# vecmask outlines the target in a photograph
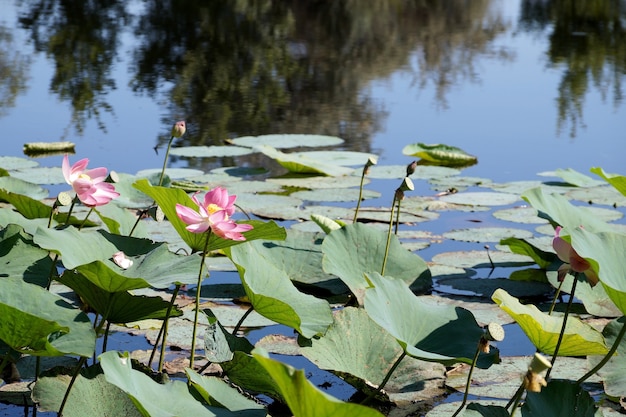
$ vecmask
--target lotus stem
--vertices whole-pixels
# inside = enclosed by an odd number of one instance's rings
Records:
[[[2,375],[2,371],[3,373],[5,367],[9,360],[9,352],[7,352],[3,357],[1,362],[0,363],[0,375]]]
[[[394,212],[396,204],[397,198],[395,193],[394,195],[393,202],[392,202],[390,218],[387,237],[386,246],[381,269],[381,275],[384,276],[388,255],[389,250],[392,231]]]
[[[508,409],[513,404],[515,404],[514,408],[515,406],[516,408],[519,403],[519,399],[520,399],[525,387],[523,381],[513,396],[506,405],[504,409]],[[514,412],[512,409],[511,416],[512,416]]]
[[[107,351],[107,347],[108,337],[110,329],[111,323],[110,321],[107,321],[106,326],[105,332],[103,338],[103,342],[102,353],[104,353]]]
[[[548,315],[551,315],[556,305],[556,302],[561,292],[561,291],[564,281],[561,281],[559,284],[558,288],[556,290],[555,294],[548,312]]]
[[[559,335],[551,361],[551,367],[547,370],[546,374],[545,379],[548,380],[552,369],[553,369],[564,335],[566,327],[568,317],[573,301],[575,293],[577,283],[578,279],[578,273],[575,273],[573,277],[573,282],[569,300],[566,309],[564,313],[562,326]]]
[[[385,376],[383,380],[376,389],[367,396],[360,404],[365,404],[369,402],[376,394],[382,390],[391,377],[393,373],[399,365],[400,363],[406,355],[406,351],[403,351],[402,353],[394,363]]]
[[[625,319],[621,329],[615,341],[608,352],[601,361],[588,372],[575,382],[579,385],[583,383],[583,382],[594,374],[599,370],[611,359],[621,342],[626,332],[626,319]]]
[[[357,202],[357,204],[353,218],[353,223],[357,223],[358,214],[362,200],[364,183],[365,172],[365,168],[364,168],[361,176],[359,190],[359,194]]]
[[[253,311],[254,310],[254,306],[251,305],[248,309],[242,316],[234,328],[232,334],[235,335],[236,335],[244,321]]]
[[[462,411],[466,404],[469,393],[473,371],[477,362],[479,355],[481,351],[481,342],[479,341],[468,375],[466,383],[465,390],[462,402],[460,406],[452,416],[455,417]]]
[[[397,204],[396,218],[395,229],[394,234],[397,235],[400,221],[400,217],[401,201],[402,200],[398,199]]]
[[[85,224],[88,218],[93,211],[94,209],[94,207],[91,207],[89,211],[81,223],[79,227],[79,230],[81,230]]]
[[[201,260],[197,282],[197,287],[195,303],[195,308],[194,321],[192,333],[191,349],[190,362],[189,368],[193,370],[195,351],[195,345],[199,312],[200,293],[203,274],[204,263],[209,241],[211,234],[211,229],[209,228],[206,238],[204,247],[201,256]]]
[[[159,372],[162,372],[165,354],[166,343],[169,325],[169,317],[170,319],[172,309],[181,286],[180,284],[176,284],[170,303],[166,312],[166,316],[160,331],[160,335],[162,332],[162,338],[160,354],[158,369]],[[157,342],[155,344],[155,350],[158,343],[159,338],[157,338]]]
[[[170,141],[169,139],[168,145],[164,159],[164,161],[162,169],[159,180],[158,186],[161,186],[164,177],[164,173],[166,168],[169,154],[172,142],[173,142],[174,136],[171,136]]]

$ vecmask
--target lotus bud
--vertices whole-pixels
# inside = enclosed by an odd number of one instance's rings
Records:
[[[185,121],[179,121],[174,124],[172,128],[171,135],[172,137],[179,138],[183,136],[185,134],[186,130],[186,125]]]
[[[414,173],[416,169],[417,165],[417,161],[414,161],[407,165],[406,172],[406,176],[408,177]]]
[[[119,266],[119,267],[123,269],[127,269],[131,267],[133,264],[133,260],[130,259],[126,257],[125,253],[122,251],[118,251],[112,257],[115,264]]]
[[[377,164],[377,157],[375,156],[370,156],[364,166],[363,171],[363,175],[365,175],[369,174],[370,168],[372,166]]]

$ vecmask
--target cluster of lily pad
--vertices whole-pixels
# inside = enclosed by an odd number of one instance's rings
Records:
[[[337,151],[285,153],[279,150],[286,142],[308,147],[314,138],[304,134],[235,139],[225,147],[171,148],[169,155],[218,156],[263,153],[292,174],[255,181],[244,179],[263,170],[227,168],[210,172],[168,169],[149,172],[90,177],[85,162],[60,170],[77,195],[44,202],[46,190],[28,179],[46,177],[42,171],[17,158],[0,158],[0,227],[0,260],[4,266],[0,280],[0,366],[6,383],[18,379],[18,371],[36,380],[30,396],[40,409],[56,411],[66,416],[135,415],[261,416],[274,415],[267,398],[286,405],[294,416],[378,416],[394,404],[408,413],[415,404],[433,406],[433,393],[444,394],[443,384],[464,391],[462,400],[435,407],[427,415],[499,416],[512,414],[586,416],[604,412],[582,384],[600,370],[606,399],[626,397],[619,375],[624,366],[623,318],[608,322],[601,332],[573,314],[574,293],[589,315],[620,318],[626,309],[626,231],[597,217],[597,211],[571,204],[562,192],[599,184],[596,180],[574,171],[556,171],[570,186],[518,184],[518,189],[500,187],[500,192],[463,192],[463,187],[487,183],[487,179],[452,178],[438,195],[428,198],[410,196],[414,178],[428,178],[435,190],[444,175],[451,178],[476,159],[450,146],[416,144],[405,147],[405,154],[430,162],[402,167],[378,167],[373,155]],[[473,240],[478,236],[504,233],[495,227],[450,231],[439,237],[413,233],[412,226],[435,218],[443,210],[481,211],[481,198],[502,199],[508,205],[520,196],[530,204],[530,217],[550,225],[547,242],[515,229],[506,230],[497,251],[480,251],[465,268],[445,266],[445,253],[428,263],[412,251],[416,242],[407,242],[406,237],[431,243],[441,239]],[[478,318],[470,305],[424,294],[448,286],[462,288],[466,272],[475,268],[532,265],[533,273],[518,268],[508,279],[493,280],[487,295],[518,324],[539,352],[533,362],[529,357],[503,398],[471,402],[468,396],[491,397],[470,382],[507,363],[493,344],[503,339],[500,326]],[[350,400],[333,398],[308,381],[305,373],[271,356],[263,344],[254,345],[241,331],[254,313],[297,333],[297,354],[348,382],[358,393]],[[217,308],[200,303],[208,273],[202,268],[227,258],[238,274],[246,307],[236,324],[221,319]],[[194,324],[184,376],[170,380],[164,370],[169,322],[186,315],[177,297],[182,286],[195,286]],[[131,353],[106,349],[111,329],[117,325],[139,326],[156,321],[159,330],[150,359],[137,360]],[[360,207],[361,200],[380,195],[367,189],[368,177],[398,181],[391,208]],[[563,312],[553,306],[546,312],[511,295],[517,285],[544,295],[571,294]],[[626,178],[594,167],[592,171],[610,184],[612,203],[623,205],[626,193]],[[573,367],[566,357],[589,357],[589,369],[573,377],[550,377],[550,369]],[[319,198],[316,191],[343,206],[304,205]],[[257,219],[243,220],[243,213],[235,214],[233,194],[237,194],[237,206]],[[341,144],[338,138],[316,137],[325,147]],[[60,183],[57,170],[43,170],[53,178],[46,183]],[[179,122],[172,131],[172,140],[185,133]],[[37,369],[26,371],[26,362],[34,356]],[[287,229],[274,220],[299,221]],[[195,339],[198,321],[202,321],[202,341]],[[160,342],[159,365],[151,365]],[[356,208],[346,207],[345,201],[355,202]],[[159,290],[167,299],[146,290]],[[520,214],[502,211],[501,217]],[[365,163],[363,170],[350,168]]]

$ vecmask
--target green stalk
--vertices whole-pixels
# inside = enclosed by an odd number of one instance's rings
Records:
[[[94,208],[95,207],[91,207],[90,210],[86,216],[81,223],[79,227],[79,230],[81,230],[86,222],[91,213],[93,212]]]
[[[358,214],[360,207],[362,199],[364,183],[364,180],[366,169],[364,166],[361,177],[359,191],[359,195],[353,219],[353,223],[357,223]]]
[[[161,328],[160,335],[162,332],[163,341],[162,339],[161,346],[160,355],[158,369],[159,372],[162,372],[165,355],[166,342],[167,338],[169,323],[169,317],[170,319],[172,309],[178,293],[181,286],[180,284],[176,284],[172,297],[171,301],[166,312],[166,316],[164,320],[163,324]],[[158,343],[159,337],[155,344],[155,350]]]
[[[548,315],[551,315],[555,307],[556,303],[557,300],[561,292],[562,287],[564,282],[564,281],[565,280],[561,281],[556,291],[550,307],[548,313]]]
[[[402,360],[406,355],[406,351],[403,351],[402,353],[394,363],[385,376],[381,384],[362,401],[361,404],[366,404],[378,393],[382,390],[392,375],[395,370],[399,365]]]
[[[592,369],[583,376],[576,381],[578,385],[582,384],[584,381],[593,375],[599,370],[611,359],[621,342],[626,332],[626,320],[625,318],[623,323],[622,328],[611,348],[602,360]]]
[[[578,277],[579,273],[575,273],[573,277],[574,278],[570,295],[566,309],[563,317],[563,321],[559,336],[551,361],[551,367],[547,370],[546,374],[545,379],[548,380],[552,369],[557,358],[559,349],[563,339],[569,312],[573,303]]]
[[[398,200],[397,203],[396,221],[395,226],[395,235],[397,235],[399,226],[400,214],[401,200]]]
[[[164,161],[162,169],[159,180],[158,186],[161,186],[164,176],[164,172],[166,168],[169,154],[172,142],[173,142],[174,136],[171,136],[170,141],[169,139],[168,145],[164,159]]]
[[[244,321],[252,312],[254,309],[255,308],[251,305],[249,309],[245,312],[239,321],[234,328],[232,334],[236,336],[236,335]]]
[[[389,224],[388,233],[383,261],[381,271],[381,275],[383,275],[384,276],[388,255],[389,250],[392,231],[394,212],[396,204],[397,199],[395,194],[394,192],[394,196],[391,208],[391,212]]]
[[[452,417],[456,417],[463,409],[466,405],[470,387],[471,383],[471,378],[481,350],[480,347],[480,342],[479,342],[468,374],[465,390],[462,402],[460,406],[452,416]]]
[[[76,369],[68,385],[68,387],[65,393],[58,411],[58,417],[62,417],[63,410],[69,397],[72,388],[79,374],[81,369],[85,363],[88,357],[80,357],[78,365],[77,363]],[[105,321],[103,317],[96,330],[96,336],[101,331]]]
[[[196,339],[197,327],[199,312],[199,306],[201,285],[203,274],[204,262],[208,246],[210,235],[211,237],[211,229],[208,229],[207,235],[203,251],[202,250],[201,260],[197,282],[197,289],[195,303],[195,311],[193,328],[192,333],[191,349],[190,362],[189,368],[193,370],[195,351],[195,343]]]

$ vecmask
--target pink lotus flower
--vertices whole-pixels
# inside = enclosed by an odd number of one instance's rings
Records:
[[[555,230],[555,236],[553,240],[553,247],[561,261],[566,262],[558,269],[558,280],[562,281],[567,273],[571,271],[585,274],[589,283],[594,286],[598,283],[599,278],[589,262],[577,253],[569,242],[559,236],[562,227],[558,226]]]
[[[77,162],[70,167],[68,156],[66,153],[63,160],[62,167],[63,174],[66,181],[73,189],[82,203],[89,207],[101,206],[107,204],[113,199],[119,197],[119,193],[115,192],[115,187],[111,184],[104,182],[107,175],[107,169],[102,167],[86,170],[89,160],[85,158]]]
[[[114,263],[123,269],[127,269],[131,267],[132,266],[134,262],[130,259],[126,257],[125,253],[123,251],[119,251],[112,255],[112,258],[114,262]]]
[[[221,187],[217,187],[205,194],[203,203],[200,203],[196,196],[199,193],[193,194],[192,199],[198,207],[198,212],[180,204],[176,204],[176,212],[179,218],[187,225],[186,230],[195,233],[203,233],[210,229],[215,234],[225,239],[241,241],[246,240],[242,233],[251,230],[253,226],[246,224],[239,224],[233,221],[230,217],[235,211],[234,203],[236,199],[235,195],[229,196],[227,190]]]

